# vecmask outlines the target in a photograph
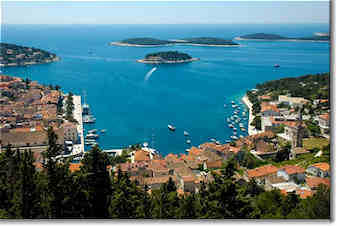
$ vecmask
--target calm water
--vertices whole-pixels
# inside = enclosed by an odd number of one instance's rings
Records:
[[[234,99],[238,103],[247,89],[254,88],[257,83],[278,78],[329,71],[329,53],[330,47],[329,43],[307,42],[284,42],[240,41],[241,47],[198,47],[184,46],[145,48],[107,46],[109,42],[131,37],[154,37],[166,39],[207,36],[230,38],[245,34],[258,32],[273,33],[292,37],[309,36],[314,32],[328,32],[329,25],[128,25],[80,25],[53,26],[39,25],[7,25],[2,27],[2,41],[22,45],[38,47],[56,53],[62,60],[53,64],[3,69],[5,73],[21,77],[28,77],[43,84],[59,84],[65,92],[70,91],[79,95],[86,91],[87,100],[97,120],[95,125],[86,128],[107,129],[107,133],[101,136],[99,142],[102,148],[114,148],[147,141],[165,155],[170,152],[183,153],[187,147],[183,131],[188,131],[193,145],[198,145],[214,137],[223,143],[233,133],[227,126],[225,120],[232,112],[229,102]],[[138,63],[135,60],[142,58],[148,53],[167,50],[178,50],[200,58],[200,61],[182,65],[161,65],[152,75],[148,81],[144,81],[145,74],[154,67]],[[177,129],[174,133],[168,131],[167,124],[173,124]],[[272,68],[273,64],[281,64],[279,69]]]

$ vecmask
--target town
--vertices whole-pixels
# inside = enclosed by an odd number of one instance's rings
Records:
[[[313,195],[320,184],[330,185],[329,115],[330,111],[328,98],[311,100],[300,97],[294,97],[283,95],[272,97],[272,93],[266,94],[256,89],[247,92],[243,100],[249,108],[250,114],[249,136],[224,144],[209,142],[201,144],[197,147],[191,147],[186,154],[169,154],[164,157],[158,154],[146,144],[139,145],[117,150],[102,150],[113,158],[119,157],[119,161],[108,167],[110,174],[125,173],[142,188],[146,185],[150,192],[159,188],[171,178],[177,186],[177,192],[182,195],[186,195],[198,192],[202,183],[208,184],[214,180],[213,173],[220,173],[227,160],[234,158],[238,163],[238,170],[235,176],[236,180],[255,181],[266,190],[278,189],[284,194],[294,193],[303,198]],[[36,163],[36,167],[41,169],[43,160],[42,154],[48,147],[47,129],[51,126],[58,137],[57,143],[63,146],[63,152],[55,159],[73,158],[80,161],[84,154],[84,144],[81,97],[71,94],[63,94],[58,86],[43,86],[34,81],[8,76],[2,74],[0,78],[1,100],[1,146],[2,150],[9,146],[15,149],[33,151]],[[74,160],[70,165],[70,171],[80,170],[82,163]]]

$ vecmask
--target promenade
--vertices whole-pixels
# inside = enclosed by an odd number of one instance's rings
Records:
[[[249,100],[246,94],[242,99],[243,103],[249,108],[248,127],[248,134],[250,135],[254,135],[258,133],[260,132],[258,131],[252,126],[251,125],[252,122],[254,118],[252,111],[252,104]]]
[[[78,122],[77,127],[78,134],[80,138],[80,144],[77,144],[73,145],[73,149],[72,154],[75,154],[84,153],[84,139],[83,128],[82,111],[81,100],[81,96],[75,96],[74,94],[73,99],[74,107],[73,116],[77,121]]]

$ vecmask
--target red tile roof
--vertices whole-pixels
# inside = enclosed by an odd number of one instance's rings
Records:
[[[82,163],[70,163],[69,168],[70,171],[72,172],[79,171],[81,166],[82,166]]]
[[[322,162],[320,163],[316,163],[312,165],[311,166],[321,169],[323,171],[330,171],[330,165],[328,163]]]
[[[329,121],[329,113],[326,113],[321,115],[318,117],[324,120]]]
[[[135,152],[134,159],[136,161],[149,161],[150,159],[149,153],[143,150],[138,150]]]
[[[266,165],[261,167],[249,170],[247,170],[248,177],[251,178],[266,176],[272,174],[276,173],[278,169],[278,168],[272,165]]]
[[[296,194],[299,195],[301,199],[305,199],[312,196],[313,194],[313,192],[309,190],[299,189],[297,191],[296,189]]]
[[[307,177],[306,180],[307,185],[312,189],[315,188],[317,188],[320,184],[324,184],[328,186],[329,188],[330,186],[330,179],[326,178],[314,177]]]
[[[281,166],[280,170],[284,170],[288,175],[296,174],[300,174],[305,172],[305,169],[301,167],[293,165],[287,165],[282,167]]]
[[[270,110],[276,112],[280,112],[280,111],[277,107],[276,105],[273,105],[266,102],[262,102],[261,105],[261,112],[267,111]]]

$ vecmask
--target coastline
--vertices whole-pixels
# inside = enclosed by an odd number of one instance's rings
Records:
[[[153,45],[149,45],[133,44],[128,43],[116,42],[110,42],[109,45],[112,46],[116,46],[131,47],[155,47],[170,46],[175,45],[173,44],[165,44]]]
[[[227,44],[221,45],[205,44],[201,44],[187,43],[189,42],[184,43],[182,40],[180,44],[180,42],[169,44],[150,45],[132,44],[128,43],[116,42],[110,42],[109,45],[111,46],[115,46],[132,47],[158,47],[171,46],[178,45],[195,46],[203,46],[208,47],[206,46],[213,47],[238,47],[242,45],[238,44],[233,45]]]
[[[192,58],[187,60],[170,61],[154,61],[143,59],[137,60],[138,63],[151,64],[169,64],[186,63],[200,60],[200,58]]]
[[[293,39],[256,39],[242,38],[239,36],[240,37],[235,37],[234,40],[243,41],[274,41],[281,42],[279,41],[286,42],[325,42],[323,43],[327,42],[330,42],[330,40],[309,40]]]
[[[241,101],[242,100],[244,104],[248,107],[249,111],[248,124],[248,135],[254,135],[259,133],[254,127],[250,125],[254,118],[253,114],[252,113],[252,104],[249,100],[246,94],[242,97]]]
[[[15,63],[5,64],[0,64],[0,67],[12,67],[25,66],[36,65],[47,64],[55,62],[60,61],[60,57],[55,57],[51,59],[44,60],[44,62],[37,62],[33,61],[25,62],[22,64]]]

